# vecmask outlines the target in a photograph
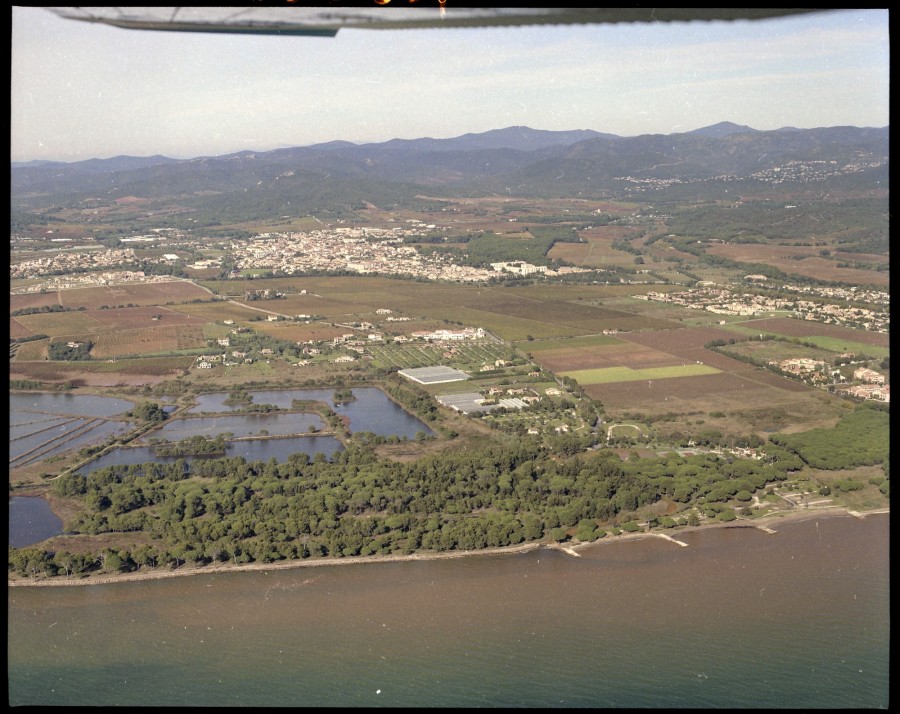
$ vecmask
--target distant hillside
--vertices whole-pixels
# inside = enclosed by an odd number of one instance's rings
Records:
[[[558,131],[535,130],[524,126],[516,126],[476,134],[470,133],[450,139],[437,139],[425,138],[413,140],[395,139],[380,145],[386,148],[403,148],[426,151],[461,151],[503,149],[512,149],[520,151],[532,151],[553,146],[566,146],[585,140],[598,137],[614,139],[618,136],[611,134],[604,134],[590,130]]]
[[[245,218],[266,217],[268,210],[299,216],[313,209],[349,210],[367,200],[378,205],[402,205],[420,193],[495,192],[510,195],[544,195],[627,196],[630,192],[671,190],[673,184],[702,196],[715,182],[758,182],[758,188],[816,180],[838,188],[844,181],[858,191],[872,171],[882,190],[889,154],[889,128],[841,127],[761,131],[727,121],[685,133],[623,137],[586,130],[544,131],[519,126],[445,139],[424,138],[358,145],[343,141],[263,152],[245,151],[223,156],[178,160],[161,156],[100,159],[71,163],[11,165],[11,204],[15,210],[38,210],[47,206],[76,206],[86,200],[107,201],[130,196],[159,201],[176,201],[181,209],[207,213],[240,207]]]
[[[756,130],[748,126],[740,125],[729,122],[719,122],[721,123],[697,129],[687,133],[693,135],[720,138],[728,136],[737,133],[742,133],[755,132]]]

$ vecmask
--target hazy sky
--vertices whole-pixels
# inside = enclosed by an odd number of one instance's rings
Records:
[[[43,8],[19,7],[12,9],[11,161],[62,160],[162,154],[180,158],[313,144],[333,140],[372,142],[394,138],[449,137],[517,125],[549,130],[591,129],[623,136],[688,131],[726,120],[764,130],[790,126],[805,128],[842,125],[879,126],[889,125],[889,19],[887,10],[844,10],[783,19],[752,21],[418,30],[340,30],[335,38],[254,36],[136,31],[62,19]]]

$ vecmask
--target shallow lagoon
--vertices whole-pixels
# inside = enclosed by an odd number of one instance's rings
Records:
[[[291,409],[294,400],[318,401],[326,404],[338,414],[348,417],[350,432],[371,432],[379,436],[394,436],[412,438],[420,431],[429,434],[433,433],[423,422],[392,401],[383,391],[374,387],[359,387],[352,390],[355,400],[339,403],[335,402],[333,389],[262,390],[249,393],[253,404],[270,404],[281,409]],[[188,410],[189,413],[225,412],[239,410],[242,405],[225,405],[229,395],[224,392],[199,395],[196,405]]]
[[[224,404],[229,394],[222,392],[198,396],[196,405],[187,411],[192,414],[214,413],[218,416],[194,416],[172,420],[143,440],[155,436],[173,442],[196,435],[213,437],[226,432],[242,439],[226,442],[225,457],[243,456],[247,461],[267,461],[273,458],[279,463],[285,463],[292,454],[305,453],[312,459],[319,453],[330,459],[345,447],[336,437],[310,434],[310,426],[320,430],[327,428],[320,416],[311,412],[226,414],[242,407]],[[415,438],[418,433],[433,433],[423,422],[392,401],[379,388],[366,387],[352,389],[355,399],[344,403],[335,403],[333,389],[304,389],[251,392],[252,404],[271,404],[283,409],[292,409],[294,399],[324,402],[339,415],[347,418],[350,432],[369,432],[383,437]],[[11,411],[11,448],[14,428],[19,436],[19,454],[27,449],[24,438],[41,439],[40,435],[27,431],[43,429],[49,431],[80,422],[68,415],[77,413],[76,408],[96,416],[111,416],[132,408],[132,403],[123,400],[79,395],[16,394],[18,411]],[[42,498],[18,498],[15,509],[28,510],[30,523],[17,518],[13,524],[14,506],[10,500],[10,544],[14,538],[20,548],[61,533],[62,525]],[[187,461],[218,456],[157,456],[150,445],[119,447],[81,467],[78,472],[84,473],[111,465],[126,465],[150,462],[172,463],[180,458]],[[127,423],[102,421],[93,433],[105,435],[124,430]],[[54,451],[62,451],[95,440],[85,437],[58,445]]]
[[[14,497],[9,500],[9,545],[18,548],[27,546],[53,536],[61,534],[63,525],[59,518],[54,514],[46,500],[32,497]]]
[[[300,436],[291,438],[253,439],[227,442],[224,457],[243,457],[248,461],[267,461],[274,457],[278,463],[285,463],[291,455],[297,453],[306,453],[311,459],[320,453],[329,458],[344,448],[339,440],[330,436]],[[102,456],[79,469],[79,473],[88,473],[92,470],[114,465],[127,465],[151,462],[160,463],[173,463],[180,459],[189,462],[195,459],[218,458],[222,455],[157,456],[151,446],[123,447]]]
[[[111,419],[134,407],[132,402],[115,398],[87,395],[76,395],[61,393],[10,393],[9,468],[24,466],[84,446],[99,443],[111,435],[124,433],[129,427],[128,422]]]

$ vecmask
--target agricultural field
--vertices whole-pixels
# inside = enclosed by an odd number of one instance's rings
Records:
[[[252,328],[255,332],[268,335],[284,340],[295,342],[324,341],[331,340],[346,333],[346,328],[334,327],[327,323],[313,322],[307,324],[300,322],[286,321],[266,322],[252,322]]]
[[[351,319],[355,315],[371,314],[374,318],[376,310],[382,305],[370,303],[364,299],[350,303],[339,295],[308,294],[304,295],[296,294],[288,294],[285,298],[276,300],[263,300],[255,301],[248,304],[273,312],[293,316],[304,314],[309,315],[317,315],[333,321],[343,321]]]
[[[48,360],[48,355],[47,348],[51,339],[42,339],[19,343],[15,357],[15,361]]]
[[[318,314],[329,321],[344,322],[377,319],[376,310],[386,308],[399,315],[482,328],[504,339],[512,341],[523,340],[529,335],[536,338],[595,333],[607,329],[651,329],[663,326],[659,321],[615,310],[607,310],[582,302],[569,302],[569,296],[589,296],[589,287],[560,285],[556,295],[543,284],[529,288],[503,288],[446,284],[431,284],[385,278],[279,278],[238,282],[229,288],[229,294],[268,289],[287,291],[285,299],[255,301],[251,304],[274,313],[289,314]],[[307,289],[307,295],[296,294],[299,289]],[[606,288],[597,286],[595,292]]]
[[[839,261],[819,256],[820,248],[813,246],[795,246],[752,244],[726,244],[710,243],[704,248],[709,255],[723,257],[737,261],[770,265],[788,274],[795,274],[826,281],[841,282],[856,285],[869,285],[884,289],[889,286],[889,272],[837,266]],[[878,262],[883,264],[888,258],[883,255]]]
[[[143,328],[102,333],[90,336],[94,343],[91,353],[94,358],[101,359],[148,354],[205,348],[207,344],[202,325],[175,325]]]
[[[707,343],[728,334],[714,329],[681,328],[680,329],[619,333],[614,336],[610,335],[551,342],[526,343],[520,347],[528,351],[542,367],[550,371],[563,374],[579,370],[620,367],[636,369],[648,369],[664,367],[682,367],[689,364],[698,365],[702,364],[721,370],[714,353],[704,348]]]
[[[68,382],[76,386],[103,387],[128,386],[139,386],[161,382],[186,373],[194,361],[194,357],[167,357],[165,358],[145,358],[116,360],[112,362],[98,360],[94,361],[67,362],[57,361],[15,361],[10,363],[10,379],[27,379],[50,383],[61,383]]]
[[[598,348],[614,350],[617,346],[627,350],[628,346],[622,343],[617,337],[609,335],[589,335],[591,336],[529,341],[520,345],[523,349],[527,349],[528,353],[539,354],[543,357],[551,357],[552,353],[580,350],[591,352]]]
[[[439,365],[451,366],[464,371],[477,370],[486,365],[494,365],[497,360],[509,360],[512,355],[510,348],[498,343],[483,341],[476,342],[459,342],[450,347],[419,343],[388,344],[381,346],[372,346],[368,348],[374,359],[373,364],[381,368],[397,367],[401,369]]]
[[[643,369],[672,366],[676,364],[683,364],[683,360],[676,360],[671,355],[652,349],[633,344],[617,337],[607,336],[592,336],[584,338],[574,338],[567,340],[537,342],[538,350],[531,347],[536,343],[525,343],[521,348],[527,350],[542,367],[552,372],[562,374],[575,371],[601,368],[632,367]]]
[[[742,321],[734,325],[735,328],[746,328],[751,334],[768,333],[812,342],[829,341],[834,351],[849,351],[876,348],[889,348],[890,334],[853,329],[837,325],[828,325],[811,321],[788,318],[775,318],[760,320]],[[847,345],[846,350],[840,345]]]
[[[166,327],[176,325],[202,325],[205,320],[168,307],[150,306],[145,307],[119,308],[104,310],[91,310],[84,313],[104,326],[99,331],[135,329],[145,327]]]
[[[44,334],[52,337],[93,333],[101,326],[99,322],[91,317],[85,311],[73,311],[23,315],[18,316],[14,319],[27,330],[29,334]]]
[[[820,425],[825,420],[834,420],[839,398],[739,360],[705,349],[704,345],[714,340],[729,338],[729,333],[716,327],[636,332],[602,336],[528,342],[519,345],[544,369],[576,380],[588,396],[600,402],[613,420],[625,414],[643,414],[652,420],[667,415],[685,429],[687,415],[701,415],[701,421],[717,425],[732,433],[748,432],[765,433],[767,429],[802,429]],[[783,421],[775,417],[783,411]],[[823,400],[831,406],[822,408]],[[710,413],[722,415],[711,419]]]
[[[115,308],[107,310],[83,310],[22,315],[13,319],[30,334],[45,334],[52,337],[61,336],[83,336],[132,329],[142,327],[155,327],[185,324],[202,324],[201,320],[176,312],[165,307],[145,307],[141,308]]]
[[[724,353],[750,359],[758,364],[765,364],[771,361],[780,362],[787,359],[796,358],[806,358],[830,363],[838,354],[826,349],[807,347],[807,346],[779,340],[750,340],[727,345],[719,348]]]
[[[590,386],[584,389],[588,395],[601,402],[613,421],[627,414],[639,414],[652,421],[663,418],[672,423],[672,429],[687,431],[690,415],[700,415],[706,428],[720,428],[729,433],[756,433],[762,436],[774,431],[791,432],[833,424],[841,406],[841,400],[823,391],[783,378],[780,385],[774,385],[768,380],[757,380],[755,375],[764,373],[729,374],[723,372],[718,374],[638,382],[623,382]]]
[[[584,242],[578,243],[567,243],[557,242],[548,253],[548,257],[553,260],[562,260],[581,267],[593,268],[622,267],[634,267],[636,255],[612,247],[614,243],[628,238],[637,233],[636,228],[624,226],[600,226],[579,231],[579,235]]]
[[[11,317],[10,320],[10,339],[20,339],[35,334],[15,318]]]
[[[197,303],[188,303],[172,306],[172,310],[204,322],[210,322],[230,320],[237,322],[246,322],[253,318],[258,318],[261,313],[257,310],[253,310],[232,301],[216,300]]]
[[[21,309],[57,306],[62,304],[57,291],[38,293],[10,294],[10,313]]]
[[[59,304],[71,308],[83,307],[88,310],[132,305],[147,306],[163,306],[169,303],[187,302],[194,299],[209,299],[209,292],[188,281],[179,280],[154,283],[139,283],[108,286],[66,289],[58,292]]]
[[[668,327],[676,327],[679,322],[690,322],[697,321],[712,325],[718,323],[722,316],[697,310],[693,310],[676,304],[650,300],[637,299],[631,294],[606,296],[593,299],[592,302],[612,310],[617,310],[656,320],[669,321]],[[660,293],[680,290],[680,286],[653,286],[653,290]],[[641,288],[641,294],[646,293],[649,288]]]
[[[636,369],[629,367],[612,367],[561,372],[560,376],[573,378],[584,387],[601,384],[611,384],[625,382],[639,382],[689,377],[718,374],[720,370],[701,364],[684,364],[680,366],[672,366]]]

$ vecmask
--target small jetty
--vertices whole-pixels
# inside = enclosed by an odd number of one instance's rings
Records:
[[[762,525],[756,525],[753,527],[755,527],[764,532],[770,534],[775,534],[778,532],[766,526]]]
[[[678,540],[666,534],[660,533],[652,533],[651,535],[667,540],[676,544],[682,547],[687,547],[688,545],[687,543]]]

